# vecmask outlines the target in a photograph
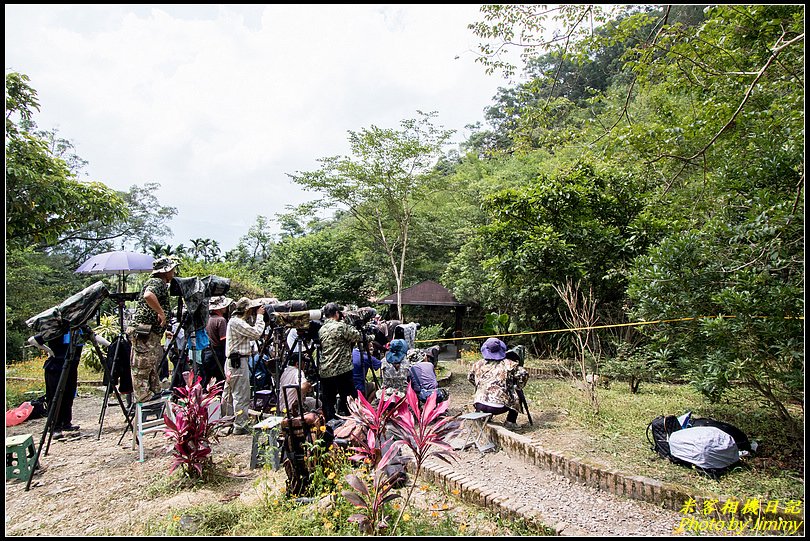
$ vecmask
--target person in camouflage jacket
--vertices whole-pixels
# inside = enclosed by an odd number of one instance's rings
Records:
[[[342,308],[335,303],[329,303],[323,307],[322,312],[325,322],[318,332],[321,345],[321,351],[319,363],[319,374],[324,416],[327,422],[335,417],[338,412],[344,415],[348,415],[347,400],[349,396],[356,398],[357,394],[353,379],[352,349],[361,339],[360,331],[342,321]]]
[[[524,387],[528,378],[528,372],[517,363],[506,358],[507,349],[504,343],[496,338],[490,338],[484,342],[481,351],[483,358],[474,363],[468,375],[468,380],[476,386],[474,398],[474,404],[476,411],[496,414],[508,413],[504,426],[508,428],[515,428],[520,406],[519,397],[516,390]]]
[[[133,346],[131,364],[134,397],[137,402],[147,401],[162,391],[158,376],[158,365],[162,358],[164,350],[160,342],[168,323],[168,313],[170,309],[169,296],[169,284],[175,275],[178,263],[167,257],[154,259],[151,278],[145,283],[140,293],[132,327],[127,328],[127,333]],[[150,325],[149,333],[136,333],[137,326]]]

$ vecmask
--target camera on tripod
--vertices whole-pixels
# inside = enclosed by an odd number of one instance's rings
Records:
[[[212,275],[203,278],[193,277],[180,278],[175,276],[170,283],[170,294],[181,297],[185,303],[187,316],[181,324],[187,332],[206,327],[209,317],[208,302],[211,297],[224,295],[230,289],[230,279]]]
[[[26,325],[41,335],[46,342],[65,334],[70,328],[74,328],[84,325],[91,316],[96,312],[103,301],[110,293],[102,281],[98,282],[73,295],[57,306],[44,311],[26,320]]]
[[[368,331],[373,330],[373,325],[370,325],[371,320],[377,315],[377,311],[373,308],[369,307],[363,307],[356,310],[351,310],[342,312],[342,317],[345,322],[361,331],[365,330]]]
[[[320,327],[320,321],[322,317],[321,310],[307,310],[307,302],[300,300],[290,300],[274,303],[264,304],[265,312],[264,316],[266,325],[271,323],[276,326],[291,328],[295,328],[300,338],[304,340],[313,340],[317,339],[317,331]]]

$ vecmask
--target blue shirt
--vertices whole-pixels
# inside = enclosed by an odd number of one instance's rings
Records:
[[[367,370],[370,368],[377,370],[381,368],[381,361],[375,357],[371,356],[365,352],[363,354],[362,364],[361,365],[360,352],[358,348],[352,349],[353,378],[355,389],[365,393],[365,381]]]

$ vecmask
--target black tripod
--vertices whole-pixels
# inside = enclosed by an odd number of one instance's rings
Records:
[[[137,293],[120,293],[110,294],[110,298],[116,301],[118,306],[119,316],[120,333],[117,338],[111,365],[108,370],[107,364],[102,360],[102,364],[107,378],[107,384],[99,418],[99,428],[97,438],[98,441],[101,436],[106,411],[111,390],[115,393],[116,398],[127,420],[127,424],[131,426],[131,419],[127,409],[124,406],[118,389],[115,384],[114,379],[116,372],[116,367],[119,360],[119,353],[122,341],[127,340],[124,325],[124,310],[126,300],[135,300]],[[131,407],[131,390],[128,394],[128,402]]]
[[[360,359],[360,365],[362,371],[363,363],[363,357],[364,351],[369,361],[369,366],[371,370],[373,380],[375,385],[377,389],[381,389],[381,387],[374,369],[372,360],[372,355],[369,350],[369,346],[367,337],[363,329],[360,329],[361,339],[361,346],[362,347],[358,348]],[[365,378],[365,371],[363,371],[364,380]]]
[[[104,364],[104,360],[100,354],[100,350],[95,342],[95,335],[85,324],[78,326],[70,327],[68,332],[70,336],[68,350],[65,355],[59,381],[51,404],[49,404],[47,418],[37,451],[32,470],[27,482],[25,490],[29,491],[33,477],[33,473],[39,465],[39,461],[44,445],[46,457],[54,434],[54,427],[59,415],[67,383],[69,371],[72,363],[78,364],[79,358],[77,344],[80,334],[86,334],[94,344],[100,361]],[[47,446],[45,442],[47,437]]]

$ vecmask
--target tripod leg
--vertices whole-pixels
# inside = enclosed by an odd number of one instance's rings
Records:
[[[30,490],[34,472],[39,465],[39,460],[47,436],[48,441],[45,447],[45,456],[47,456],[50,445],[53,435],[53,428],[59,414],[62,400],[67,382],[70,362],[75,353],[75,342],[79,332],[71,330],[70,346],[64,360],[61,374],[53,400],[53,404],[49,404],[48,416],[46,422],[37,451],[32,470],[27,482],[25,490]]]
[[[110,393],[115,387],[113,381],[113,376],[118,358],[119,348],[124,335],[122,334],[118,336],[111,366],[108,369],[104,360],[99,351],[96,351],[98,355],[107,378],[107,383],[99,419],[99,428],[97,438],[97,440],[100,439]]]

